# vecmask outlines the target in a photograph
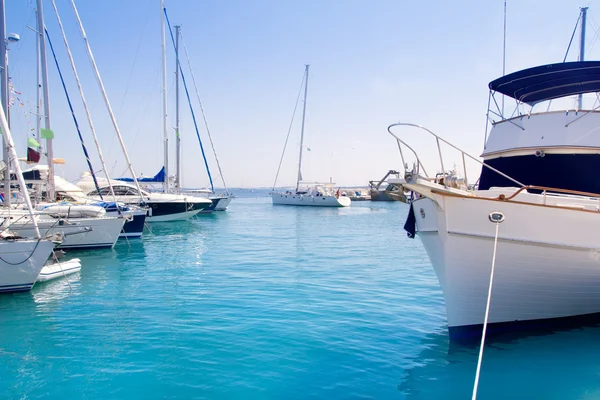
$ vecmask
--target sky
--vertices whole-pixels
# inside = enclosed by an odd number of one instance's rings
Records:
[[[172,24],[182,25],[182,32],[226,184],[230,187],[272,187],[306,65],[310,65],[302,173],[305,180],[333,181],[342,186],[367,185],[368,181],[381,178],[389,169],[403,169],[396,142],[387,132],[388,125],[401,121],[423,125],[476,157],[483,149],[489,82],[502,75],[503,21],[504,0],[407,1],[393,0],[164,0]],[[75,0],[136,175],[153,176],[163,166],[163,137],[160,0]],[[586,59],[599,59],[600,0],[579,2],[567,0],[507,0],[506,72],[563,60],[581,6],[589,6]],[[21,40],[9,46],[10,80],[19,94],[11,111],[11,127],[19,155],[25,156],[27,138],[35,124],[36,80],[36,35],[28,26],[35,26],[35,0],[6,0],[7,32],[20,34]],[[86,54],[69,0],[55,0],[77,67],[111,177],[130,176]],[[88,169],[50,50],[48,60],[51,128],[55,133],[54,154],[67,162],[56,171],[72,182]],[[44,0],[44,17],[95,171],[102,170],[50,0]],[[180,97],[183,184],[187,187],[205,187],[209,182],[183,87]],[[175,172],[175,55],[167,32],[167,80],[170,174]],[[277,186],[295,185],[300,137],[301,103],[293,123]],[[185,56],[180,55],[215,187],[223,187],[209,143]],[[438,167],[435,144],[417,130],[398,131],[419,150],[419,157],[434,170]],[[576,36],[568,59],[576,60],[579,42]]]

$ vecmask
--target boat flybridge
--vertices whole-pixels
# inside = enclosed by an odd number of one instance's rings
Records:
[[[491,82],[488,119],[491,130],[486,129],[485,146],[480,159],[465,152],[424,127],[406,123],[393,124],[387,129],[400,145],[402,161],[406,168],[405,177],[389,181],[412,193],[413,199],[405,227],[411,237],[418,234],[434,267],[444,293],[450,337],[456,339],[481,335],[483,323],[488,325],[487,334],[517,327],[560,326],[568,321],[600,319],[600,242],[596,233],[600,222],[600,181],[594,177],[600,165],[600,61],[579,61],[538,66],[509,74]],[[407,142],[408,130],[414,139],[415,128],[433,139],[432,153],[440,157],[435,175],[428,175],[421,158]],[[476,182],[469,182],[467,160],[480,164],[481,174]],[[500,95],[517,101],[512,115],[506,115],[501,106]],[[461,172],[448,170],[448,157],[462,157]]]

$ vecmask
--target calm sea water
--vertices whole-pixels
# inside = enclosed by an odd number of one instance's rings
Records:
[[[397,203],[356,203],[345,209],[319,209],[272,206],[269,198],[253,192],[244,192],[245,198],[235,199],[227,212],[178,223],[155,224],[143,240],[120,242],[114,250],[82,253],[83,271],[69,279],[39,284],[29,293],[0,296],[0,399],[60,398],[113,399],[169,399],[173,398],[244,399],[342,399],[365,398],[388,399],[470,399],[478,349],[449,346],[442,293],[420,241],[408,239],[402,229],[408,206]],[[589,327],[491,344],[484,354],[479,399],[600,399],[600,327]]]

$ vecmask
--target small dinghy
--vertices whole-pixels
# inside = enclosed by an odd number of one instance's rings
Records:
[[[44,282],[58,278],[64,277],[71,274],[81,271],[81,264],[79,258],[75,258],[70,260],[64,261],[52,260],[46,263],[42,269],[37,279],[37,282]]]

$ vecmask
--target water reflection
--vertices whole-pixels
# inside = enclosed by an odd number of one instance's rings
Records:
[[[483,359],[479,392],[479,398],[488,399],[525,398],[561,399],[572,398],[598,398],[593,396],[600,393],[600,359],[594,355],[600,353],[600,343],[597,339],[600,334],[600,325],[522,336],[514,335],[498,338],[485,347]],[[410,365],[406,370],[397,389],[408,399],[462,399],[471,397],[479,348],[475,346],[467,346],[450,343],[446,330],[440,330],[425,337],[418,346],[422,350],[408,361]]]

